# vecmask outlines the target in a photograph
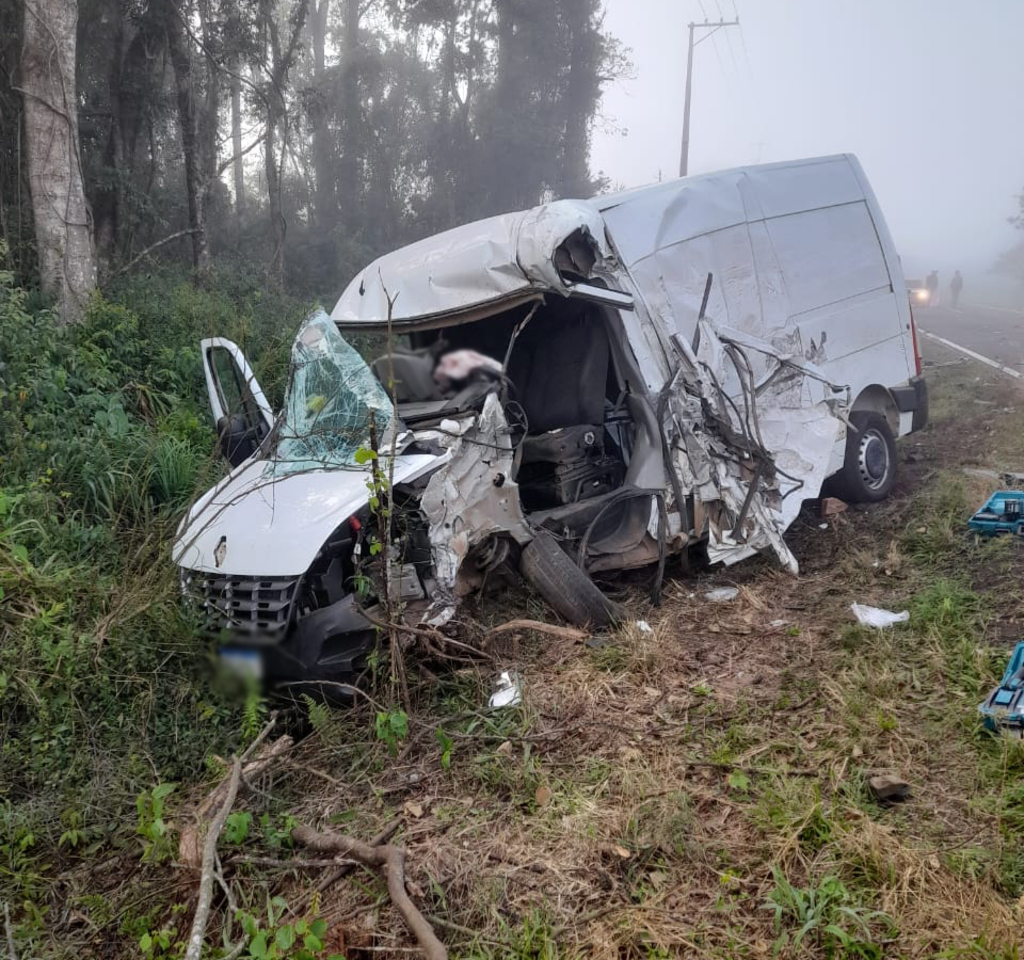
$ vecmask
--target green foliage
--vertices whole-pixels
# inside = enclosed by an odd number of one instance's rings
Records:
[[[445,770],[449,770],[451,766],[451,758],[454,745],[453,739],[439,726],[435,732],[436,738],[441,749],[441,767]]]
[[[287,915],[287,903],[281,896],[267,899],[264,916],[260,917],[248,911],[238,911],[237,918],[248,941],[246,956],[254,960],[315,960],[326,955],[324,940],[327,930],[326,922],[320,917],[312,920],[300,919],[290,922],[284,922]],[[341,956],[330,955],[327,960],[344,960]]]
[[[136,816],[147,860],[162,860],[170,851],[162,788],[149,789],[154,781],[177,782],[204,774],[204,758],[252,738],[262,724],[264,706],[253,693],[244,701],[226,700],[202,670],[209,651],[181,606],[178,576],[168,550],[185,505],[222,474],[203,384],[197,340],[213,331],[244,342],[271,396],[285,376],[288,346],[305,306],[250,290],[213,293],[177,279],[152,275],[119,288],[116,301],[95,296],[81,324],[63,327],[0,270],[0,620],[0,775],[8,805],[0,824],[0,879],[18,884],[19,893],[36,884],[34,864],[50,850],[81,855],[102,842],[129,840]]]
[[[389,752],[392,756],[397,756],[399,743],[408,736],[408,716],[403,710],[394,709],[386,712],[377,712],[375,730],[377,739],[387,745]]]
[[[222,835],[226,843],[233,845],[242,845],[248,837],[252,818],[251,813],[244,811],[234,811],[227,816]]]
[[[175,790],[177,785],[173,783],[162,783],[157,785],[150,791],[144,791],[138,796],[136,801],[138,820],[136,832],[143,840],[143,861],[158,863],[171,858],[175,852],[170,828],[164,817],[166,798]]]
[[[776,955],[788,946],[797,952],[805,941],[819,945],[826,958],[860,958],[864,960],[881,960],[883,953],[876,930],[887,936],[894,924],[884,912],[866,909],[840,879],[830,875],[805,888],[794,887],[778,867],[772,869],[774,884],[764,908],[773,911],[777,938],[774,949]]]

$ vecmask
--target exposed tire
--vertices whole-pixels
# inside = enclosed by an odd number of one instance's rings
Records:
[[[844,467],[834,478],[833,488],[837,496],[849,502],[872,503],[886,499],[894,487],[897,474],[897,458],[895,440],[888,423],[882,415],[876,413],[854,412],[849,419],[856,429],[848,429]]]
[[[584,571],[580,570],[560,547],[552,535],[540,530],[521,552],[520,572],[557,613],[573,624],[601,627],[624,617],[622,609],[607,598]]]

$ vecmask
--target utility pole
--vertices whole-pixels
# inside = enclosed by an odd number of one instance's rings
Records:
[[[688,23],[689,39],[685,89],[682,137],[679,170],[679,177],[687,177],[688,169],[689,137],[692,76],[694,48],[709,38],[720,29],[739,25],[739,17],[731,21],[720,20],[716,22]],[[711,30],[695,42],[694,37],[696,29],[706,29]]]

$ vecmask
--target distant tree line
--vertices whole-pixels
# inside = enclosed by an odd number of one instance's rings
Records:
[[[364,262],[386,249],[473,218],[532,205],[550,197],[590,195],[600,187],[589,166],[590,139],[604,81],[623,69],[623,53],[602,28],[602,0],[0,0],[0,232],[19,278],[38,283],[68,319],[75,319],[94,285],[137,262],[141,254],[184,259],[202,280],[221,262],[258,265],[269,285],[304,291],[336,291]]]

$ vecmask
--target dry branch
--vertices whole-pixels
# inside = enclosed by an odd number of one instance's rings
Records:
[[[504,633],[519,630],[529,630],[554,636],[563,639],[578,641],[585,641],[590,635],[587,631],[565,626],[555,625],[530,619],[514,619],[488,630],[484,637],[484,643],[488,642],[494,637]]]
[[[4,914],[5,932],[7,943],[9,960],[19,960],[15,944],[12,924],[10,914],[9,904],[5,900],[4,905]]]
[[[292,747],[294,741],[286,734],[264,747],[264,742],[276,724],[277,717],[275,713],[240,758],[241,768],[240,780],[247,782],[264,771]],[[200,866],[202,855],[199,834],[202,825],[212,811],[221,804],[228,787],[228,780],[223,780],[195,810],[194,822],[183,827],[179,838],[178,859],[180,864],[195,869]]]
[[[217,841],[236,798],[241,778],[242,762],[237,757],[233,764],[224,800],[217,814],[211,822],[207,832],[203,850],[202,867],[198,901],[184,960],[200,960],[212,898],[215,869]]]
[[[197,233],[197,229],[192,228],[178,231],[148,246],[137,255],[125,264],[119,267],[113,272],[112,276],[116,276],[128,270],[153,251],[166,244],[174,240]]]
[[[431,925],[412,902],[405,888],[404,849],[387,844],[375,846],[341,834],[327,832],[321,833],[309,827],[301,826],[291,831],[294,841],[322,853],[330,852],[353,859],[367,866],[384,867],[390,899],[417,940],[429,960],[447,960],[447,949],[436,936]]]

